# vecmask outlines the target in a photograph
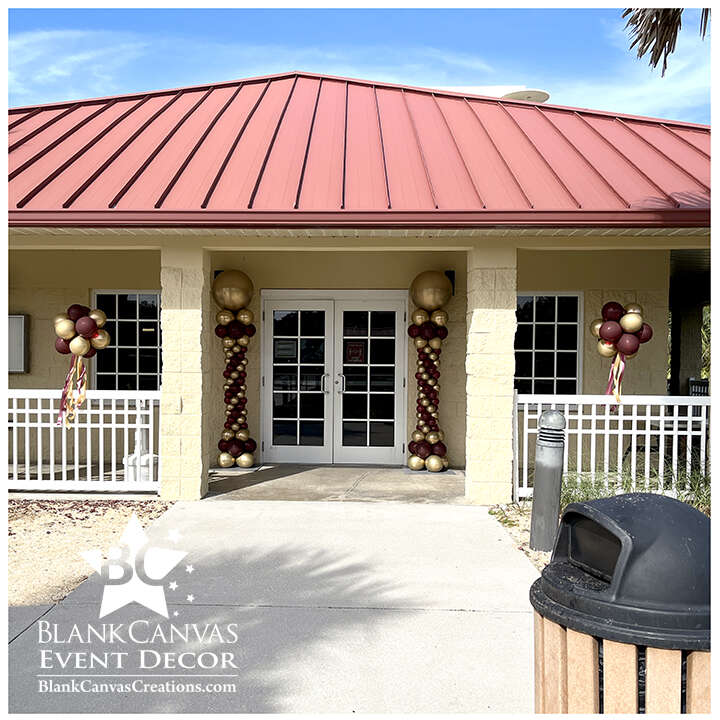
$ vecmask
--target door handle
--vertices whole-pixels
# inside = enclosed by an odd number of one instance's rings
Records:
[[[340,385],[340,387],[338,390],[339,393],[344,393],[346,389],[346,379],[344,375],[345,374],[338,374],[339,381]]]
[[[323,393],[327,393],[329,391],[327,382],[329,377],[329,374],[323,374],[321,378],[321,390]]]

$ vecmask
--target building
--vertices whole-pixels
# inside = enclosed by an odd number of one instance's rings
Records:
[[[52,317],[76,301],[107,311],[114,344],[91,361],[91,384],[101,402],[84,420],[96,432],[99,457],[128,458],[128,438],[138,426],[127,421],[123,448],[110,448],[109,427],[117,421],[116,397],[132,404],[143,394],[159,407],[159,437],[141,442],[143,451],[159,455],[161,493],[167,498],[202,498],[223,423],[223,355],[213,331],[217,310],[209,289],[218,270],[242,269],[256,286],[250,308],[259,329],[248,350],[248,420],[264,462],[403,464],[414,423],[413,352],[407,343],[408,287],[418,272],[439,269],[453,280],[448,339],[444,346],[440,413],[451,466],[465,469],[467,496],[483,504],[511,499],[516,395],[598,395],[604,392],[609,367],[586,328],[606,300],[641,303],[656,337],[629,363],[625,394],[666,396],[671,267],[691,257],[705,274],[709,255],[710,129],[706,126],[293,72],[211,85],[9,110],[10,313],[24,317],[29,366],[10,377],[12,423],[43,426],[53,435],[53,406],[67,371],[67,358],[54,353]],[[80,483],[105,477],[83,454],[92,444],[74,440],[74,457],[40,431],[17,438],[11,463],[54,475],[67,465],[82,466]],[[298,318],[308,323],[307,358],[297,359],[301,380],[272,379],[273,317]],[[342,361],[344,336],[361,337],[374,386],[356,377],[357,404],[342,397],[353,377]],[[699,345],[677,355],[697,364]],[[681,310],[693,318],[707,297]],[[28,476],[23,487],[42,487]]]

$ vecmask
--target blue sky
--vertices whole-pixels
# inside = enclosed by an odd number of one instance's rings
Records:
[[[9,104],[13,106],[181,86],[295,70],[302,70],[431,87],[458,87],[493,96],[518,87],[538,87],[549,91],[553,103],[706,123],[710,123],[710,38],[699,40],[697,10],[684,12],[684,26],[664,79],[630,51],[620,9],[580,10],[517,9],[495,10],[336,10],[26,9],[9,11]]]

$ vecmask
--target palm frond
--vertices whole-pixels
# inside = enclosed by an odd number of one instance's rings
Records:
[[[668,56],[674,52],[678,34],[681,28],[683,8],[627,8],[621,17],[628,18],[625,28],[630,30],[631,43],[630,50],[637,46],[637,57],[641,58],[650,52],[650,66],[654,68],[662,61],[662,76],[666,73]],[[710,17],[710,8],[705,8],[701,10],[700,27],[700,34],[704,40]]]

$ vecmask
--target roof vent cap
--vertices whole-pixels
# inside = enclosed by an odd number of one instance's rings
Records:
[[[526,89],[517,90],[507,93],[501,96],[501,99],[512,100],[518,100],[537,103],[545,103],[550,97],[550,93],[540,89],[524,88]]]

